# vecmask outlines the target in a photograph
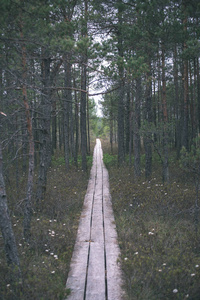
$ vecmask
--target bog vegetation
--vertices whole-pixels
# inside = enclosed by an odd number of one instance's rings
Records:
[[[125,286],[128,299],[198,299],[200,295],[198,286],[199,278],[199,247],[198,243],[199,223],[199,171],[200,97],[199,46],[200,34],[199,26],[200,2],[195,0],[98,0],[48,0],[0,0],[1,13],[0,18],[0,209],[1,246],[0,259],[1,299],[62,299],[66,293],[65,283],[80,213],[92,159],[93,145],[97,136],[105,140],[104,157],[111,179],[111,189],[122,255],[122,265],[125,276]],[[97,116],[95,96],[101,96],[101,117]]]

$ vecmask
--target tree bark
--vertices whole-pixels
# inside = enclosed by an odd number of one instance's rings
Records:
[[[22,76],[23,82],[22,89],[23,99],[25,110],[27,127],[29,146],[29,161],[27,186],[25,203],[24,208],[24,220],[23,224],[24,228],[24,236],[27,241],[30,239],[31,231],[31,227],[32,205],[32,196],[33,190],[34,168],[34,139],[33,135],[32,122],[30,110],[28,102],[27,91],[26,80],[27,82],[27,68],[26,53],[26,49],[25,45],[22,45],[22,65],[23,71]],[[21,37],[23,40],[23,26],[21,22],[20,31]]]
[[[189,150],[189,146],[188,129],[188,119],[189,121],[188,110],[189,93],[188,86],[188,62],[187,58],[184,58],[183,73],[183,80],[184,94],[183,111],[184,109],[183,122],[182,141],[182,146],[183,146],[188,150]],[[183,23],[184,29],[185,39],[183,47],[183,51],[187,49],[186,39],[187,27],[187,20],[186,5],[187,4],[183,3],[183,10],[184,16]]]
[[[146,80],[147,80],[145,96],[146,100],[145,113],[145,118],[147,122],[147,126],[144,138],[145,158],[145,175],[146,179],[149,179],[151,177],[152,171],[152,128],[151,130],[152,122],[152,104],[151,85],[151,63],[149,63],[149,73],[148,71],[147,76]]]
[[[7,201],[7,199],[4,180],[3,173],[3,162],[2,151],[1,142],[0,145],[0,227],[1,229],[4,242],[6,256],[7,262],[8,264],[13,266],[13,269],[16,265],[17,269],[17,276],[21,277],[20,266],[20,265],[17,248],[15,238],[12,227],[12,224],[10,219]]]
[[[163,113],[163,148],[164,152],[163,167],[163,181],[168,183],[169,181],[169,175],[168,156],[168,134],[167,130],[168,114],[167,110],[166,93],[166,85],[165,66],[165,53],[164,44],[162,44],[162,95]]]
[[[51,97],[49,88],[50,86],[50,58],[44,58],[42,62],[42,70],[43,88],[43,92],[41,102],[41,110],[40,129],[40,146],[39,157],[40,161],[39,166],[39,173],[37,187],[37,202],[41,201],[44,197],[46,190],[47,171],[50,163],[51,155],[50,127],[51,105]]]
[[[80,110],[81,116],[80,120],[81,138],[81,145],[82,165],[82,169],[83,171],[87,171],[87,123],[86,125],[87,119],[87,115],[86,111],[87,103],[87,96],[85,92],[87,87],[87,48],[86,48],[82,56],[81,75],[81,105]],[[84,19],[82,31],[82,35],[85,39],[87,36],[87,24],[88,18],[87,13],[88,15],[88,1],[84,0],[85,8]]]
[[[118,162],[119,166],[122,165],[125,159],[125,155],[124,134],[124,77],[124,71],[123,66],[121,61],[119,61],[118,69],[119,71],[119,85],[120,87],[118,97]],[[122,32],[122,11],[121,0],[119,0],[118,3],[118,24],[117,39],[118,54],[120,59],[123,60],[123,53]]]
[[[134,130],[133,134],[134,146],[134,173],[136,178],[137,178],[141,175],[140,156],[140,135],[139,131],[140,127],[140,105],[142,94],[141,79],[139,76],[136,80],[136,94],[135,101],[134,120]]]
[[[64,122],[64,142],[65,160],[65,164],[67,172],[69,171],[69,162],[70,150],[69,141],[70,133],[69,135],[70,129],[70,119],[69,121],[70,115],[69,117],[70,109],[70,103],[72,100],[71,90],[70,89],[66,89],[65,91],[64,108],[63,114]],[[64,64],[65,74],[65,87],[71,87],[71,65],[69,56],[67,56]]]

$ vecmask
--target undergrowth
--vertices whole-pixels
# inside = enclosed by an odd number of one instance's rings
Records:
[[[23,238],[23,201],[26,188],[26,176],[21,174],[18,187],[15,186],[15,179],[13,169],[7,170],[7,189],[8,203],[19,254],[21,271],[22,271],[22,284],[17,284],[11,280],[11,273],[6,263],[3,241],[2,235],[0,238],[0,300],[28,300],[26,299],[36,300],[42,299],[47,300],[54,300],[65,299],[69,292],[65,287],[78,226],[80,215],[88,181],[88,174],[84,174],[81,170],[79,161],[78,168],[71,166],[70,171],[66,173],[64,161],[59,154],[52,159],[52,165],[48,172],[46,198],[36,207],[33,203],[33,214],[31,226],[31,240],[27,244]],[[90,169],[92,158],[88,158]],[[37,179],[37,172],[35,177]]]
[[[119,168],[113,163],[115,156],[110,155],[107,145],[103,143],[103,147],[105,162],[109,172],[111,194],[119,241],[121,252],[121,260],[124,277],[124,284],[127,295],[127,299],[136,300],[191,299],[196,300],[200,299],[200,243],[199,239],[200,227],[198,222],[199,216],[195,215],[194,203],[195,203],[195,192],[194,185],[180,168],[178,163],[172,157],[170,166],[171,182],[167,185],[163,184],[161,175],[162,171],[159,160],[154,164],[154,168],[151,180],[146,181],[144,177],[144,169],[139,180],[135,180],[133,169],[126,166]]]

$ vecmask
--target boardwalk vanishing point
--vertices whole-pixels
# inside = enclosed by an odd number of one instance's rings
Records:
[[[112,207],[109,189],[109,183],[108,172],[103,163],[103,154],[100,140],[97,138],[93,156],[93,164],[90,175],[86,196],[85,196],[83,208],[78,229],[77,236],[67,281],[66,286],[71,292],[67,299],[68,300],[123,300],[122,279],[122,275],[118,259],[120,252]]]

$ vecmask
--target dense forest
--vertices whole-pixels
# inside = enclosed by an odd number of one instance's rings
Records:
[[[57,181],[62,175],[68,185],[73,187],[70,191],[70,198],[77,197],[75,187],[80,189],[80,197],[74,203],[81,210],[80,198],[84,194],[91,163],[91,155],[96,136],[109,140],[109,153],[117,157],[115,163],[118,168],[128,165],[134,180],[139,180],[144,175],[146,181],[153,179],[153,163],[158,163],[162,169],[160,179],[165,186],[169,185],[171,181],[170,163],[172,151],[174,160],[194,180],[196,195],[195,212],[198,211],[198,196],[200,173],[199,167],[200,161],[199,139],[200,129],[200,72],[199,67],[200,45],[200,3],[196,0],[109,0],[105,1],[82,0],[0,0],[1,13],[0,18],[0,181],[0,225],[2,233],[0,244],[5,248],[1,252],[1,263],[6,274],[7,268],[3,261],[7,261],[12,279],[5,277],[5,287],[10,280],[16,283],[16,275],[20,284],[20,288],[15,286],[18,294],[23,292],[24,271],[18,249],[22,239],[23,245],[39,255],[40,249],[36,247],[37,241],[33,239],[33,230],[39,230],[35,224],[39,221],[43,209],[50,220],[63,220],[64,204],[55,206],[51,197],[62,198],[62,193],[56,193]],[[26,296],[22,298],[2,289],[2,299],[25,299],[37,296]],[[95,96],[101,96],[102,117],[96,115]],[[47,198],[51,199],[52,212],[46,212],[45,203]],[[20,223],[21,233],[14,230],[16,214]],[[48,177],[52,169],[58,173]],[[78,211],[74,211],[73,219],[77,218]],[[66,257],[63,253],[62,269]],[[71,211],[74,209],[70,200]],[[75,235],[75,230],[68,234]],[[50,294],[48,299],[55,299]]]

